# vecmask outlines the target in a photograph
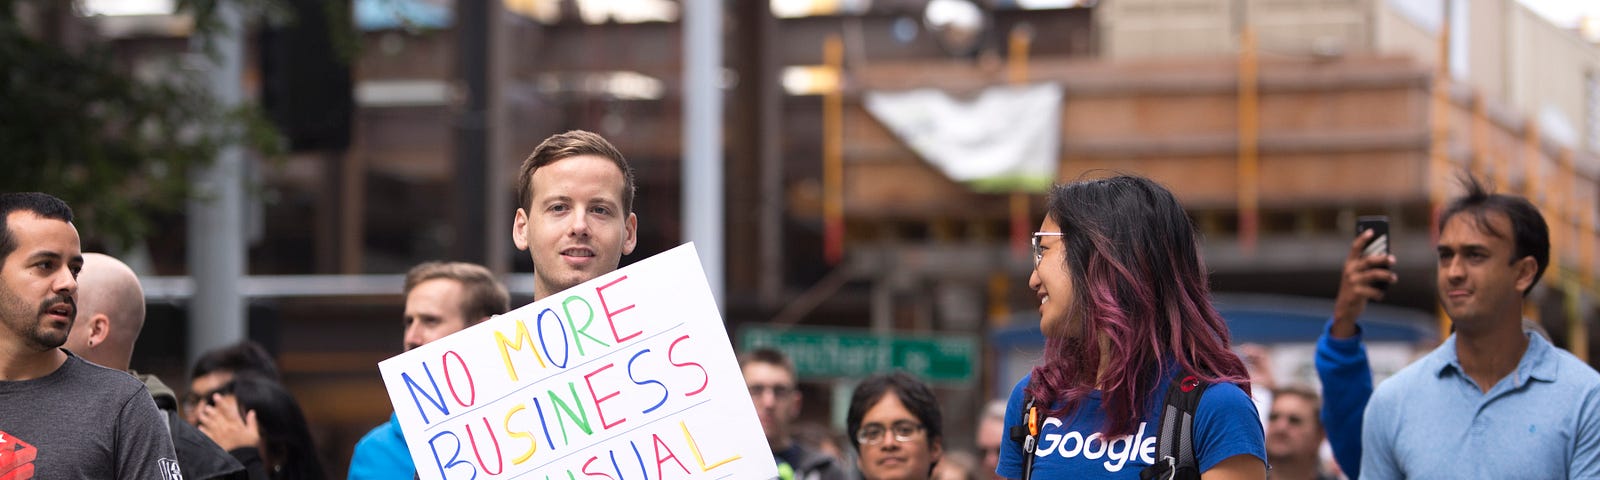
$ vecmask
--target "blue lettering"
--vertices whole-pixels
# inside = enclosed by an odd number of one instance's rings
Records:
[[[647,414],[663,406],[669,395],[669,391],[663,383],[657,380],[649,379],[641,381],[634,377],[632,366],[637,359],[644,354],[650,352],[649,348],[638,352],[632,357],[628,363],[628,372],[630,380],[634,383],[641,386],[649,384],[654,384],[660,387],[662,394],[661,399],[654,405],[646,409],[641,412]]]
[[[641,476],[646,480],[648,480],[647,468],[646,467],[641,453],[637,447],[637,444],[630,440],[630,445],[635,453],[638,464],[641,470]]]
[[[532,399],[532,400],[539,417],[543,431],[547,441],[546,444],[551,446],[552,450],[556,447],[551,437],[547,419],[542,411],[542,407],[537,397]]]
[[[476,478],[477,470],[469,461],[458,459],[462,449],[462,445],[457,435],[449,431],[445,431],[435,435],[428,441],[440,473],[440,478],[449,478],[446,473],[448,469],[452,469],[463,465],[472,471],[472,475],[468,480]],[[451,455],[448,462],[442,461],[439,455],[439,450],[436,443],[439,439],[446,436],[455,441],[455,449]]]
[[[431,423],[417,396],[419,390],[423,397],[428,399],[430,403],[440,410],[444,415],[449,415],[448,408],[443,400],[442,391],[435,380],[427,364],[422,365],[427,374],[430,384],[435,391],[435,396],[429,396],[425,390],[416,382],[411,377],[408,373],[402,373],[402,378],[405,383],[417,409],[426,424]]]
[[[553,364],[559,368],[566,368],[570,355],[570,351],[569,338],[565,327],[561,324],[562,320],[552,309],[546,308],[537,315],[536,327],[539,333],[541,347],[547,359]],[[544,326],[544,321],[546,313],[555,318],[557,329],[562,334],[563,359],[559,362],[556,361],[546,341],[545,334],[546,330]]]

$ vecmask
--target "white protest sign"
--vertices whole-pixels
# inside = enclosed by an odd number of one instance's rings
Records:
[[[422,479],[547,479],[608,478],[616,480],[712,479],[771,479],[779,475],[693,245],[686,244],[379,363],[379,367],[419,475]]]

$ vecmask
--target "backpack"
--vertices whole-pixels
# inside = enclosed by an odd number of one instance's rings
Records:
[[[1191,374],[1169,385],[1161,416],[1157,448],[1156,462],[1140,471],[1140,480],[1199,480],[1200,474],[1193,446],[1193,427],[1194,419],[1201,397],[1209,385]],[[1031,480],[1039,433],[1038,426],[1040,421],[1035,399],[1028,398],[1022,413],[1022,424],[1012,428],[1010,434],[1012,439],[1022,444],[1025,453],[1021,480]]]

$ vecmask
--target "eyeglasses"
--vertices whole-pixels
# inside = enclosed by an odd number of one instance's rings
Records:
[[[1035,268],[1037,268],[1042,259],[1042,249],[1040,243],[1041,237],[1051,236],[1060,237],[1065,234],[1062,232],[1034,232],[1031,241],[1031,250]]]
[[[234,384],[230,381],[214,390],[208,392],[200,393],[191,392],[184,395],[181,400],[181,408],[187,411],[194,411],[202,403],[211,404],[213,395],[220,394],[229,395],[233,393]]]
[[[792,395],[798,391],[795,387],[784,385],[770,385],[752,384],[748,386],[748,390],[752,398],[760,398],[770,392],[774,396],[778,398],[786,398]]]
[[[856,437],[860,444],[875,445],[882,443],[886,433],[892,433],[894,438],[898,442],[909,442],[916,439],[926,429],[923,425],[907,421],[899,421],[886,428],[882,425],[876,423],[864,425],[858,431]]]

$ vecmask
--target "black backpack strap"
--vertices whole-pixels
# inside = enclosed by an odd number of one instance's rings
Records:
[[[1181,379],[1170,384],[1162,410],[1155,463],[1141,471],[1140,478],[1144,480],[1176,480],[1199,479],[1200,474],[1193,444],[1194,418],[1202,395],[1209,385],[1192,375],[1186,375]]]
[[[1035,409],[1036,405],[1034,399],[1030,397],[1025,401],[1025,406],[1020,415],[1020,424],[1011,428],[1009,434],[1012,440],[1021,444],[1024,453],[1022,475],[1019,480],[1031,480],[1038,439],[1038,425],[1040,421],[1039,415]]]

